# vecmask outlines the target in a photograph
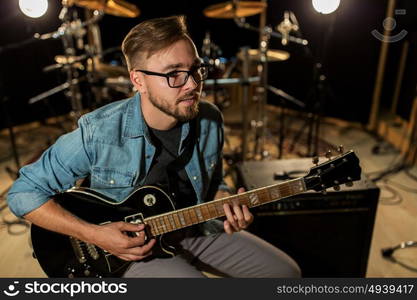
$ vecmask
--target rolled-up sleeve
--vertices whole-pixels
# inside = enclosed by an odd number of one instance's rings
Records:
[[[81,118],[79,122],[79,128],[70,133],[63,135],[49,148],[45,151],[37,161],[22,168],[19,172],[19,178],[15,181],[8,194],[7,199],[10,210],[17,216],[21,217],[45,203],[55,194],[66,190],[74,185],[76,180],[88,176],[91,167],[91,155],[88,151],[91,133],[88,129],[87,119]]]

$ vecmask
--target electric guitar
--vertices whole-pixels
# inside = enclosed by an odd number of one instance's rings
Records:
[[[175,255],[175,247],[167,243],[165,238],[167,234],[193,225],[224,216],[223,203],[235,203],[244,204],[251,208],[275,201],[310,190],[323,191],[330,187],[336,188],[341,184],[351,185],[353,181],[360,179],[361,171],[359,160],[353,151],[349,151],[314,167],[310,169],[308,174],[303,177],[276,184],[220,199],[177,210],[169,196],[162,189],[152,186],[145,186],[137,188],[123,202],[116,202],[92,189],[84,188],[73,188],[54,196],[55,200],[66,209],[77,216],[91,223],[98,224],[121,221],[139,224],[146,224],[146,234],[148,238],[155,237],[158,242],[152,250],[154,256],[162,257]],[[66,235],[60,234],[32,225],[31,234],[34,253],[45,273],[50,277],[119,277],[125,272],[131,262],[124,261],[96,246]]]

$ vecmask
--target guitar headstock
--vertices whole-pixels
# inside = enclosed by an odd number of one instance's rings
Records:
[[[339,190],[341,184],[346,184],[347,186],[351,186],[353,181],[361,179],[361,168],[359,164],[359,160],[355,153],[351,150],[334,158],[330,158],[330,151],[326,155],[329,159],[328,161],[321,163],[310,169],[309,173],[304,178],[307,190],[311,189],[317,191],[324,191],[330,187],[334,187],[335,190]],[[314,161],[319,162],[316,158]]]

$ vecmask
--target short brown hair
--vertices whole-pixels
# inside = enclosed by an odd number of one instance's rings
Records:
[[[156,52],[169,46],[180,40],[189,38],[189,34],[187,28],[185,20],[185,16],[173,16],[169,17],[152,19],[142,22],[131,29],[124,39],[122,45],[122,50],[127,63],[128,70],[135,68],[142,64],[144,59],[148,58]]]

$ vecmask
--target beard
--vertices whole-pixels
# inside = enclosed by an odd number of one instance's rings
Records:
[[[199,98],[200,98],[199,94],[194,92],[190,93],[175,101],[175,104],[171,104],[169,100],[164,99],[156,97],[148,91],[149,99],[153,106],[154,106],[166,114],[173,117],[180,122],[187,122],[193,119],[198,115],[199,109]],[[181,107],[179,103],[194,96],[195,100],[191,106]]]

